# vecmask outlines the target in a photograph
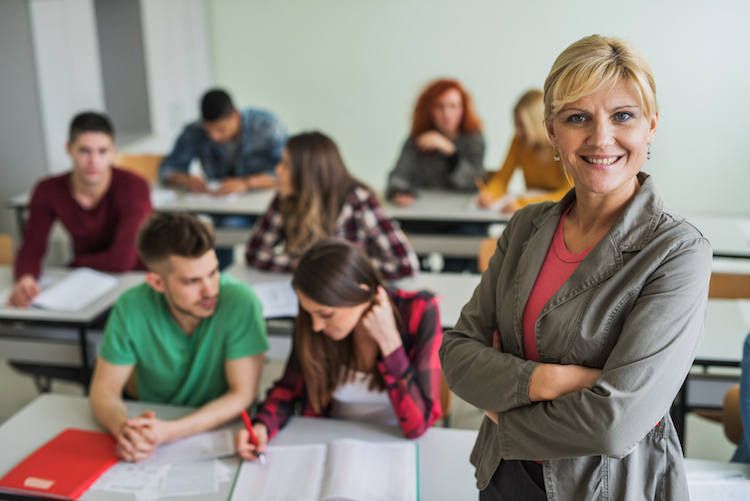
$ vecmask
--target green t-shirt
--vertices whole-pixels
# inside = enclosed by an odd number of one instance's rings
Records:
[[[184,334],[171,317],[164,295],[154,290],[146,283],[133,287],[121,295],[111,312],[100,349],[100,354],[104,360],[117,365],[135,365],[139,398],[144,401],[177,405],[200,406],[223,395],[228,389],[225,371],[225,361],[254,355],[267,351],[269,347],[260,301],[250,287],[223,273],[220,278],[219,297],[215,312],[211,317],[203,319],[191,337]]]

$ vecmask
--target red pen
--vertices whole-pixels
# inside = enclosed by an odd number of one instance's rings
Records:
[[[257,448],[258,445],[258,441],[256,436],[253,430],[252,424],[246,410],[243,410],[241,414],[245,425],[249,433],[251,441]],[[266,464],[265,457],[264,453],[260,452],[256,453],[261,464],[264,465]]]

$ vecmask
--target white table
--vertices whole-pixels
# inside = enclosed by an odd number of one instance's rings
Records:
[[[39,447],[68,427],[104,431],[93,418],[86,398],[77,396],[46,394],[36,398],[26,407],[0,426],[0,477],[4,476],[9,470]],[[417,440],[419,453],[419,476],[421,499],[432,501],[478,499],[478,492],[475,486],[474,470],[468,459],[477,435],[477,431],[431,428]],[[321,418],[294,417],[270,444],[295,444],[327,442],[339,438],[353,438],[372,442],[404,441],[400,428],[394,427]],[[160,418],[174,419],[189,413],[192,408],[126,402],[130,415],[137,415],[147,408],[155,410]],[[85,501],[112,500],[132,501],[135,497],[96,491],[88,491],[80,498]],[[224,482],[218,494],[169,499],[184,499],[192,501],[216,501],[228,499],[232,482]],[[240,462],[239,457],[222,460],[236,471]],[[228,425],[234,430],[240,429],[241,423],[237,421]]]
[[[127,272],[115,274],[119,281],[116,287],[77,312],[59,312],[33,308],[6,307],[4,298],[0,303],[0,344],[3,348],[3,358],[8,358],[10,352],[24,348],[45,349],[44,343],[49,342],[51,338],[42,332],[35,336],[35,329],[49,330],[55,328],[75,329],[77,335],[78,347],[80,355],[80,381],[87,386],[90,374],[90,358],[88,350],[87,331],[103,322],[112,306],[122,292],[144,281],[145,272]],[[0,266],[0,291],[6,291],[13,285],[12,270],[9,266]],[[44,274],[61,278],[70,273],[72,269],[52,268],[44,270]],[[59,348],[49,348],[54,351]]]
[[[433,274],[429,273],[420,273],[415,277],[401,279],[388,282],[394,287],[405,290],[418,291],[427,291],[435,295],[439,302],[441,324],[446,329],[452,328],[458,320],[462,307],[469,300],[482,275],[450,273]],[[262,270],[243,264],[234,264],[224,271],[243,282],[251,285],[269,282],[290,282],[293,276],[288,273],[274,273]]]
[[[740,229],[740,223],[750,223],[750,214],[744,217],[730,216],[704,216],[698,215],[686,216],[703,234],[709,241],[713,248],[713,253],[715,257],[729,257],[750,258],[750,242],[743,235]]]

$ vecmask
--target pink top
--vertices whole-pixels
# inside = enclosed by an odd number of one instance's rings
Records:
[[[544,307],[552,297],[572,274],[581,262],[593,248],[594,246],[580,253],[572,253],[566,248],[563,237],[563,221],[573,206],[572,203],[564,212],[556,229],[553,239],[539,273],[524,310],[522,319],[523,333],[523,351],[525,359],[539,362],[538,351],[535,336],[535,326],[541,312]]]

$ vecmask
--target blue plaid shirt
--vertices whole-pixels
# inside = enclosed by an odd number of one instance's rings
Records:
[[[233,167],[229,162],[225,148],[220,144],[212,141],[202,128],[200,122],[194,122],[187,125],[178,139],[171,153],[165,157],[160,166],[159,179],[164,182],[174,173],[188,173],[188,169],[193,158],[198,157],[208,180],[216,180],[231,176],[244,176],[263,173],[271,173],[278,162],[287,139],[286,130],[277,118],[265,111],[248,108],[240,112],[242,124],[241,136]]]

